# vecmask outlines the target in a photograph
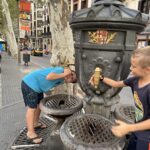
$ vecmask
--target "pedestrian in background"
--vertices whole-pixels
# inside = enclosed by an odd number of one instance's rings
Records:
[[[1,42],[0,45],[0,63],[2,58],[2,54],[3,48]]]
[[[23,51],[23,56],[24,66],[28,66],[28,62],[30,62],[30,55],[27,48],[26,48],[24,52]]]
[[[118,137],[122,137],[129,133],[131,133],[131,135],[129,143],[127,150],[150,150],[150,46],[147,47],[139,49],[137,49],[134,51],[131,57],[131,65],[130,69],[133,76],[123,81],[115,81],[106,77],[100,77],[100,80],[104,82],[104,83],[113,87],[121,87],[130,86],[132,90],[134,98],[135,104],[135,123],[133,124],[128,124],[122,121],[118,120],[116,120],[116,126],[113,126],[112,129],[113,134],[117,136]],[[94,85],[94,80],[93,76],[92,76],[89,82],[93,85]]]
[[[46,125],[39,122],[39,118],[41,111],[39,107],[39,104],[40,102],[43,98],[43,93],[45,93],[49,91],[51,89],[65,82],[71,83],[75,83],[76,81],[76,77],[75,72],[70,70],[69,68],[65,68],[58,66],[56,67],[51,67],[43,69],[36,70],[30,73],[23,78],[22,81],[21,85],[23,97],[24,98],[25,106],[27,106],[26,118],[27,128],[27,141],[30,143],[34,144],[38,144],[42,142],[42,138],[37,135],[35,131],[35,128],[46,128]]]

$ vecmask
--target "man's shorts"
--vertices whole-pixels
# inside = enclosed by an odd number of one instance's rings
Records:
[[[24,100],[25,106],[27,106],[31,108],[37,108],[38,105],[43,98],[43,93],[38,93],[36,92],[32,89],[23,81],[22,80],[21,87]]]

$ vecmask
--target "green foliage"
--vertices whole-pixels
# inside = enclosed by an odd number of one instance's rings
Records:
[[[20,17],[18,16],[19,14],[19,9],[17,0],[7,0],[8,6],[9,6],[9,10],[11,15],[12,20],[15,20],[13,19]]]
[[[12,21],[12,23],[15,19],[16,21],[16,18],[20,17],[18,16],[19,14],[19,10],[17,0],[6,0],[8,4],[9,9]],[[1,31],[4,26],[4,21],[5,23],[4,18],[2,11],[3,10],[2,5],[2,0],[0,0],[0,29]]]
[[[2,1],[0,0],[0,32],[1,32],[3,25],[3,21],[2,8]]]

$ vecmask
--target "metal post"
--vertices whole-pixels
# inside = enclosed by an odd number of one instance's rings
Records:
[[[18,12],[18,53],[17,58],[18,64],[21,64],[21,59],[20,46],[20,27],[19,20],[20,22],[19,17],[20,13],[19,12],[19,2],[21,1],[17,0]]]

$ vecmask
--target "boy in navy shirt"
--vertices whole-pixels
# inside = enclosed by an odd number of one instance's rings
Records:
[[[150,48],[149,46],[144,48],[138,49],[134,51],[131,57],[131,65],[130,69],[133,76],[123,81],[115,81],[106,77],[100,77],[103,82],[113,87],[122,87],[129,86],[131,87],[134,98],[135,104],[135,123],[133,124],[128,124],[122,121],[118,120],[116,120],[117,125],[112,127],[112,131],[115,136],[120,137],[132,132],[129,144],[127,150],[150,150]],[[92,76],[89,82],[93,85],[93,76]]]
[[[34,144],[38,144],[42,142],[42,138],[38,137],[38,136],[35,131],[35,128],[46,128],[46,125],[38,122],[41,110],[40,111],[39,104],[40,102],[43,98],[43,93],[44,93],[57,86],[65,82],[74,83],[76,82],[76,77],[75,72],[70,70],[69,68],[57,67],[51,67],[43,69],[37,70],[36,70],[32,72],[25,76],[22,80],[21,87],[24,100],[25,106],[27,106],[26,118],[27,128],[27,141],[30,143]]]

